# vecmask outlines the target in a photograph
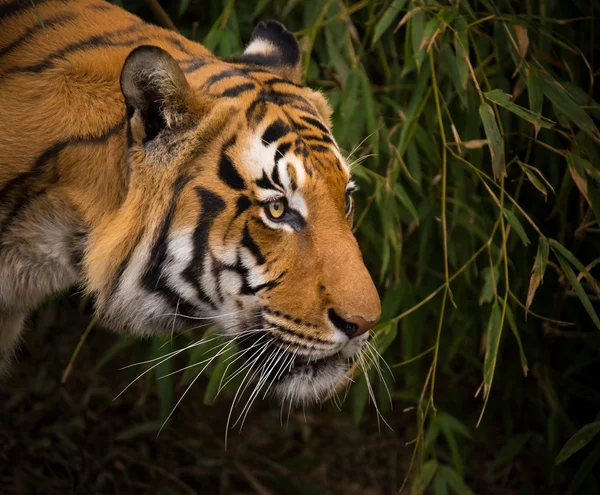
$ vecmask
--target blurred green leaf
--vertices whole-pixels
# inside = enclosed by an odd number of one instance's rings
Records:
[[[479,108],[479,112],[484,128],[492,160],[492,168],[495,179],[505,175],[506,175],[506,170],[504,150],[504,141],[500,133],[493,110],[489,104],[482,102]]]
[[[555,465],[561,464],[574,454],[583,448],[600,433],[600,420],[592,423],[588,424],[583,427],[568,440],[562,448],[555,460]]]
[[[434,459],[430,459],[429,461],[425,462],[421,468],[420,472],[420,476],[416,477],[412,485],[411,493],[414,495],[420,494],[428,487],[437,471],[438,467],[438,462]]]
[[[405,0],[393,0],[392,2],[378,21],[376,25],[372,40],[372,46],[374,46],[380,38],[387,30],[395,19],[398,17],[407,1]]]
[[[510,225],[520,238],[524,245],[530,244],[530,241],[526,234],[524,229],[522,225],[515,214],[511,211],[505,208],[504,210],[504,214]]]
[[[466,495],[474,495],[473,491],[468,487],[461,477],[455,470],[448,466],[444,465],[440,465],[438,469],[439,475],[442,476],[447,483],[457,494]]]
[[[526,315],[528,311],[537,290],[543,279],[547,264],[549,253],[550,244],[545,237],[540,237],[539,240],[537,254],[532,269],[526,303]]]
[[[542,77],[544,95],[555,105],[557,109],[570,119],[576,125],[582,130],[591,136],[597,136],[598,132],[590,116],[576,103],[572,99],[562,85],[548,74],[543,72]]]
[[[490,101],[512,112],[527,121],[533,124],[537,127],[545,128],[549,128],[553,126],[553,122],[527,109],[515,104],[511,100],[512,97],[501,90],[495,90],[484,93],[484,96]]]
[[[556,257],[557,257],[565,275],[571,284],[574,290],[590,317],[596,326],[599,331],[600,329],[600,322],[588,296],[567,260],[558,249],[554,249],[552,245]]]

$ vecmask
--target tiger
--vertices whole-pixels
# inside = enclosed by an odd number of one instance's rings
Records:
[[[243,52],[237,57],[222,58],[174,31],[157,27],[104,0],[0,0],[0,365],[5,375],[16,358],[27,316],[51,296],[78,286],[93,299],[96,314],[106,328],[145,338],[190,330],[209,323],[219,326],[224,337],[243,351],[244,361],[280,400],[303,403],[322,401],[346,376],[348,364],[364,347],[382,312],[379,295],[352,231],[355,183],[348,163],[331,132],[332,109],[323,93],[302,83],[302,54],[296,37],[276,20],[258,22]]]

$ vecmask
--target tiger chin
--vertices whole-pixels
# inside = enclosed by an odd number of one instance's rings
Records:
[[[0,338],[0,367],[6,371],[18,345],[27,315],[51,295],[78,284],[95,297],[98,314],[109,328],[142,336],[184,331],[213,321],[239,346],[252,379],[291,403],[321,400],[343,379],[347,361],[360,351],[380,316],[380,300],[352,233],[353,185],[349,168],[330,131],[331,110],[323,94],[301,85],[301,53],[295,37],[276,21],[258,23],[244,52],[238,58],[224,59],[177,34],[151,25],[111,4],[93,0],[36,2],[37,14],[26,0],[2,0],[0,4]]]

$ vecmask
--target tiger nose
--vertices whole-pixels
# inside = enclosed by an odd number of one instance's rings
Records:
[[[360,316],[352,316],[348,318],[343,318],[336,313],[334,309],[329,309],[328,314],[330,320],[334,325],[334,326],[342,331],[350,338],[354,338],[367,332],[375,326],[378,320],[369,321]]]

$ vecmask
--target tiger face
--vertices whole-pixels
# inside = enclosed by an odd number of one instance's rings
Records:
[[[354,187],[348,167],[329,129],[330,108],[321,94],[300,85],[300,52],[295,38],[278,23],[259,24],[243,56],[228,62],[209,56],[201,60],[202,70],[191,78],[165,50],[150,46],[139,47],[127,57],[121,75],[121,87],[127,109],[127,158],[129,166],[129,190],[123,206],[97,230],[87,257],[91,287],[96,287],[101,311],[111,323],[142,333],[184,329],[202,325],[205,319],[215,320],[238,345],[249,367],[248,378],[270,386],[282,399],[297,402],[320,400],[343,378],[346,361],[361,349],[380,316],[380,300],[351,230]]]

